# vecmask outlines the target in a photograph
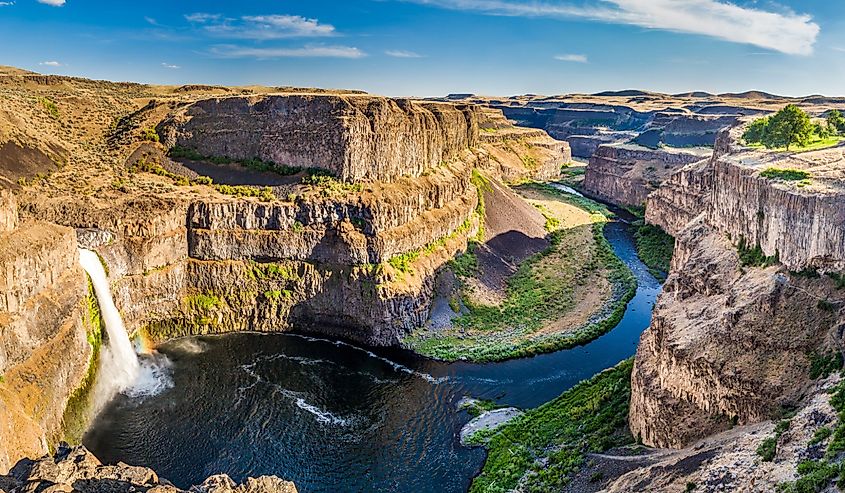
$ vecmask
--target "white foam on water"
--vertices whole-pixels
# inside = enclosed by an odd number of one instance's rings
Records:
[[[368,350],[342,341],[326,339],[296,334],[287,334],[290,336],[297,337],[314,342],[325,342],[333,344],[336,346],[341,346],[348,347],[363,352],[372,358],[379,360],[391,366],[394,370],[417,376],[426,380],[433,384],[439,384],[444,383],[450,379],[447,377],[442,377],[436,378],[429,374],[417,371],[400,364],[389,359],[378,355]]]
[[[563,192],[580,197],[584,197],[583,195],[574,189],[568,186],[557,183],[552,183],[551,186],[556,189]]]
[[[335,416],[329,412],[321,409],[307,402],[301,398],[296,398],[295,402],[298,407],[316,416],[317,421],[324,424],[330,424],[342,426],[346,426],[350,423],[348,420],[341,418]]]

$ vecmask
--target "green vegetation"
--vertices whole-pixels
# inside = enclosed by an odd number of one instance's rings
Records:
[[[185,297],[184,302],[185,306],[192,310],[203,311],[209,311],[217,308],[221,306],[223,302],[221,298],[213,294],[207,293],[200,293]]]
[[[586,166],[573,166],[572,163],[567,163],[562,166],[561,171],[561,176],[560,181],[565,184],[571,187],[576,187],[580,185],[584,178],[586,170]]]
[[[770,167],[760,173],[760,176],[764,178],[786,181],[798,181],[809,180],[812,176],[812,174],[804,170]]]
[[[45,97],[42,97],[38,99],[39,104],[45,109],[51,118],[58,120],[60,117],[60,113],[58,107],[55,102],[50,99]]]
[[[217,191],[223,194],[238,197],[255,197],[264,202],[269,202],[276,199],[271,187],[256,187],[241,185],[231,185],[215,184],[214,187]]]
[[[453,321],[454,329],[433,334],[421,330],[405,338],[405,345],[424,355],[445,360],[499,361],[563,349],[585,343],[605,333],[617,325],[636,290],[636,281],[629,269],[615,254],[603,234],[606,208],[589,200],[560,193],[546,185],[531,185],[526,187],[542,191],[591,212],[594,223],[569,229],[560,229],[548,235],[552,246],[521,263],[516,273],[508,279],[504,301],[494,306],[477,304],[464,300],[468,311]],[[599,320],[571,330],[544,332],[543,327],[577,306],[576,289],[594,283],[599,279],[607,279],[612,290],[611,299],[601,310]],[[460,276],[472,277],[478,269],[472,246],[469,251],[452,262],[454,272]],[[590,235],[591,241],[585,245],[583,235]]]
[[[812,353],[808,354],[808,358],[810,362],[810,375],[811,379],[826,378],[835,371],[840,371],[843,367],[843,360],[842,355],[838,352],[831,352],[826,354]]]
[[[642,224],[637,229],[635,233],[635,242],[638,256],[648,268],[652,275],[658,279],[664,279],[669,271],[671,259],[673,254],[675,243],[675,239],[664,231],[660,227],[648,224]]]
[[[284,176],[294,175],[304,171],[302,168],[279,164],[269,161],[265,161],[256,157],[248,159],[238,159],[222,156],[206,156],[193,149],[179,146],[175,146],[170,150],[168,154],[171,158],[178,159],[185,159],[195,161],[205,161],[220,165],[225,164],[238,164],[252,170],[272,172]]]
[[[470,230],[472,226],[472,219],[468,219],[452,232],[446,236],[429,243],[424,247],[391,257],[387,262],[390,265],[400,273],[414,273],[412,264],[422,256],[430,254],[442,247],[450,240]]]
[[[526,168],[531,169],[535,169],[539,166],[539,162],[535,157],[527,155],[520,155],[520,158]]]
[[[830,427],[823,427],[816,430],[813,437],[809,443],[809,445],[814,445],[822,442],[831,436],[833,432]]]
[[[86,319],[85,323],[87,340],[92,349],[87,371],[79,387],[74,390],[69,399],[62,418],[61,430],[63,440],[73,444],[81,443],[82,436],[86,429],[90,417],[91,393],[96,380],[99,363],[99,354],[102,343],[102,339],[105,327],[91,281],[89,276],[88,281],[88,295],[84,298]]]
[[[756,120],[749,125],[743,135],[743,139],[746,144],[754,146],[764,146],[770,149],[784,149],[788,152],[794,145],[797,150],[805,151],[821,149],[835,145],[843,140],[838,136],[842,131],[838,121],[843,117],[831,112],[826,123],[813,123],[808,115],[796,105],[790,104],[771,116]]]
[[[755,452],[761,457],[763,461],[770,462],[774,459],[777,451],[777,443],[782,434],[790,427],[790,421],[786,419],[779,421],[775,428],[773,437],[766,437]]]
[[[799,477],[796,481],[783,483],[778,486],[778,491],[782,493],[804,493],[819,492],[825,490],[835,478],[837,487],[841,492],[845,487],[845,464],[842,459],[842,452],[845,452],[845,380],[838,383],[831,391],[830,403],[838,415],[838,421],[834,429],[824,427],[817,430],[809,443],[814,444],[820,443],[832,436],[825,454],[821,459],[804,461],[799,464],[797,470]]]
[[[283,290],[268,290],[263,293],[264,297],[269,300],[274,302],[278,302],[284,299],[291,299],[293,296],[293,292],[284,288]]]
[[[770,256],[766,256],[763,252],[761,247],[758,243],[753,248],[749,247],[744,237],[740,239],[737,248],[741,265],[745,267],[766,267],[777,264],[779,262],[778,255]]]
[[[477,188],[478,201],[475,212],[476,215],[479,219],[479,227],[475,239],[477,241],[483,241],[485,236],[484,219],[486,215],[485,193],[492,193],[492,185],[490,181],[479,173],[477,169],[473,169],[471,179],[471,183]]]
[[[486,439],[489,454],[481,472],[474,480],[470,488],[471,493],[502,493],[513,490],[519,485],[521,491],[536,493],[561,490],[584,464],[586,452],[604,452],[612,447],[632,444],[635,440],[625,431],[630,397],[630,378],[634,360],[630,359],[577,385],[557,398],[516,418],[493,431]]]
[[[828,276],[834,280],[837,290],[845,289],[845,274],[841,273],[829,273]]]
[[[249,277],[254,280],[273,280],[298,281],[300,278],[299,274],[292,268],[276,263],[262,263],[250,261]]]
[[[322,196],[327,197],[344,194],[353,193],[359,193],[363,191],[363,186],[359,183],[348,183],[340,181],[325,172],[314,172],[302,178],[301,183],[306,185],[310,185],[319,189]]]
[[[839,110],[833,109],[828,114],[826,121],[828,127],[828,131],[832,134],[845,134],[845,119]]]
[[[465,410],[473,417],[477,417],[486,412],[502,407],[497,405],[494,401],[488,400],[480,400],[470,399],[461,403],[460,409]]]
[[[155,129],[156,128],[150,128],[148,127],[141,130],[141,136],[142,140],[146,141],[155,142],[159,142],[160,138]]]

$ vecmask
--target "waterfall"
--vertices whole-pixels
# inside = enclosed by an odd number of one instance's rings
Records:
[[[104,268],[97,253],[88,250],[80,249],[80,263],[91,279],[107,334],[107,342],[102,348],[98,380],[103,383],[102,388],[108,393],[122,392],[134,384],[139,375],[141,368],[140,362],[126,331],[120,314],[114,303]]]
[[[140,399],[156,395],[174,386],[169,372],[171,364],[167,357],[154,351],[147,354],[137,355],[126,330],[121,316],[114,303],[105,269],[97,253],[83,249],[79,249],[80,263],[91,279],[106,332],[107,339],[101,350],[93,404],[95,413],[117,393],[121,393],[131,398]]]

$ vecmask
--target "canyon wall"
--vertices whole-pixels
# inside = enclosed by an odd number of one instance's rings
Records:
[[[633,372],[630,421],[631,431],[648,445],[679,448],[736,424],[747,424],[775,418],[786,409],[797,408],[813,383],[810,378],[810,359],[839,349],[845,322],[845,295],[833,278],[845,268],[845,216],[845,163],[842,148],[793,154],[748,150],[737,144],[742,127],[722,131],[711,160],[683,167],[649,198],[646,219],[677,236],[671,272],[653,313],[652,324],[642,336]],[[769,168],[793,168],[805,170],[811,178],[802,182],[767,177],[762,173]],[[755,267],[740,259],[739,244],[761,248],[754,262],[774,264],[768,267]]]
[[[391,181],[403,176],[417,177],[445,162],[455,159],[460,153],[478,143],[478,109],[474,106],[464,106],[360,95],[272,95],[268,96],[228,97],[201,100],[187,105],[159,126],[158,131],[168,146],[178,145],[196,150],[207,156],[225,156],[237,159],[259,158],[288,166],[325,169],[344,181],[372,180]]]
[[[583,188],[592,195],[620,206],[642,206],[651,192],[655,190],[678,169],[689,164],[706,158],[710,151],[699,149],[675,149],[663,148],[655,150],[632,144],[612,144],[599,146],[586,169]]]
[[[85,274],[79,266],[75,235],[73,229],[39,221],[28,220],[18,221],[16,198],[7,189],[0,192],[0,215],[3,231],[0,235],[0,281],[2,292],[0,299],[0,430],[0,470],[7,470],[20,456],[39,456],[61,437],[67,404],[86,377],[93,349],[88,336],[95,332],[85,301],[88,292]]]

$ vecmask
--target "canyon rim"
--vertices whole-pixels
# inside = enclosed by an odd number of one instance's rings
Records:
[[[821,35],[840,14],[833,7],[671,0],[665,12],[617,1],[595,8],[576,3],[367,1],[355,6],[326,0],[287,6],[155,4],[157,14],[73,1],[0,2],[0,41],[29,40],[0,67],[0,493],[46,492],[257,493],[328,492],[832,492],[845,488],[845,99],[731,90],[767,82],[786,94],[830,91],[825,74],[843,52]],[[654,53],[647,75],[605,45],[618,37],[622,50]],[[801,66],[814,76],[765,79],[785,66]],[[648,81],[658,90],[594,91]],[[692,80],[721,90],[676,92]],[[60,26],[70,34],[64,47],[52,34],[39,35]],[[595,45],[587,55],[576,52],[578,34]],[[377,45],[400,38],[415,50]],[[563,40],[575,53],[546,53]],[[466,83],[480,92],[447,92]],[[443,35],[416,38],[436,25]],[[733,68],[715,76],[714,62]]]

